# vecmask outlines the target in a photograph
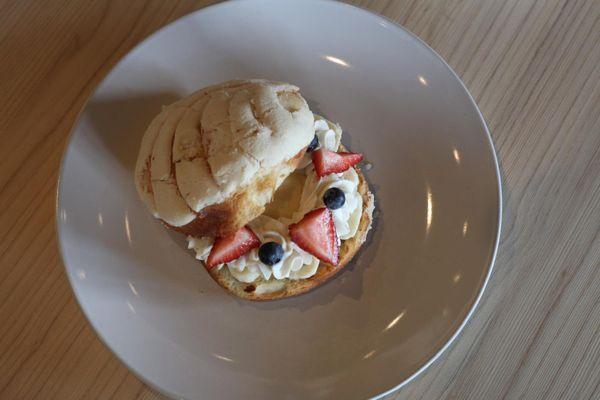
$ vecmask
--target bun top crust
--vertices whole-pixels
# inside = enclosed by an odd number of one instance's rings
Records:
[[[234,80],[202,89],[168,106],[152,121],[143,138],[137,160],[135,175],[136,187],[141,198],[154,216],[175,227],[183,226],[191,222],[207,207],[225,202],[243,192],[247,187],[273,173],[280,166],[298,155],[310,142],[314,136],[313,115],[297,87],[289,84],[259,80]]]

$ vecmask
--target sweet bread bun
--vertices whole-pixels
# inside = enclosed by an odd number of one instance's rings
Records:
[[[297,87],[289,84],[259,80],[234,80],[205,88],[164,108],[151,123],[142,140],[135,170],[135,182],[138,193],[150,212],[170,228],[192,236],[223,236],[235,231],[262,213],[275,192],[288,175],[295,170],[314,134],[313,115]]]
[[[339,262],[336,266],[320,261],[316,274],[309,278],[296,280],[286,279],[265,281],[262,277],[250,283],[240,282],[233,277],[227,268],[213,268],[208,271],[213,279],[226,290],[239,297],[247,300],[260,301],[272,300],[295,296],[309,291],[323,284],[345,267],[358,251],[366,239],[372,224],[374,205],[374,195],[370,192],[368,184],[359,168],[355,167],[359,180],[358,191],[362,198],[362,213],[357,233],[352,238],[342,241],[340,248],[340,257]],[[279,208],[278,202],[284,203],[288,202],[289,193],[297,192],[292,187],[285,193],[275,193],[274,205],[273,209]],[[340,151],[347,150],[340,144]],[[336,126],[330,123],[331,127]]]
[[[313,185],[329,184],[326,177],[318,178],[306,149],[316,136],[320,145],[333,151],[347,151],[340,143],[342,131],[340,126],[313,114],[296,86],[263,80],[232,80],[200,90],[164,108],[150,124],[142,140],[135,169],[135,184],[140,197],[150,212],[168,227],[188,235],[188,240],[202,242],[205,249],[200,257],[196,246],[197,258],[204,260],[215,238],[226,236],[267,217],[279,223],[286,233],[290,222],[296,221],[316,204],[322,204],[323,193],[312,190]],[[309,254],[311,273],[304,275],[277,275],[274,268],[255,278],[234,277],[229,267],[214,267],[207,270],[215,281],[229,292],[243,299],[258,301],[271,300],[299,295],[323,284],[348,264],[366,240],[373,218],[374,198],[360,169],[355,166],[345,184],[352,183],[346,194],[346,205],[354,210],[350,217],[340,217],[336,239],[341,240],[338,265],[328,264]],[[283,279],[269,278],[270,273]],[[259,268],[267,268],[261,262]]]

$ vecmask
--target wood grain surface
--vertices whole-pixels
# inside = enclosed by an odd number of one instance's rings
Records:
[[[387,398],[399,399],[600,399],[600,0],[482,0],[416,1],[373,0],[352,2],[386,16],[417,34],[447,60],[472,92],[490,127],[503,170],[505,213],[500,251],[491,283],[476,314],[449,351],[416,380]],[[97,338],[76,304],[58,255],[54,221],[55,190],[60,158],[73,122],[91,91],[124,54],[153,31],[181,16],[210,3],[206,1],[0,0],[0,399],[163,399],[131,374]]]

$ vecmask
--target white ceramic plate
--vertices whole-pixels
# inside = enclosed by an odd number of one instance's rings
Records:
[[[362,399],[388,392],[410,380],[447,347],[471,314],[489,277],[498,239],[501,209],[498,169],[494,151],[482,117],[460,80],[432,50],[397,25],[363,10],[331,1],[235,1],[199,10],[155,33],[124,58],[100,85],[81,114],[63,160],[57,210],[60,245],[66,269],[81,308],[106,345],[142,379],[168,395],[192,399],[294,399],[315,398]],[[314,110],[341,124],[345,130],[344,143],[353,150],[364,153],[374,167],[366,173],[376,195],[377,219],[369,241],[354,262],[334,280],[303,297],[262,304],[239,301],[216,285],[186,247],[184,236],[169,232],[151,217],[138,199],[133,185],[133,167],[142,132],[161,106],[206,85],[235,77],[263,77],[297,84]]]

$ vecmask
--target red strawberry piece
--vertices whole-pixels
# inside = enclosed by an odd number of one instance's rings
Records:
[[[362,160],[362,155],[354,153],[338,153],[330,151],[322,147],[311,154],[313,164],[314,164],[317,175],[321,177],[334,173],[340,173],[345,171]]]
[[[242,227],[233,234],[219,238],[214,243],[210,253],[205,263],[207,268],[210,269],[220,264],[232,261],[247,253],[251,250],[260,246],[261,242],[254,232],[247,227]]]
[[[344,159],[344,158],[337,153],[328,150],[322,147],[322,148],[312,152],[311,156],[314,167],[316,172],[319,177],[323,177],[332,173],[339,173],[344,171],[348,169],[349,167],[348,163]]]
[[[361,161],[363,160],[363,155],[359,153],[341,152],[342,153],[338,153],[348,164],[351,167],[357,164]]]
[[[323,261],[333,265],[337,265],[339,261],[339,243],[334,224],[332,212],[328,208],[324,207],[309,212],[297,223],[290,225],[289,230],[291,239],[302,249],[308,252]]]

